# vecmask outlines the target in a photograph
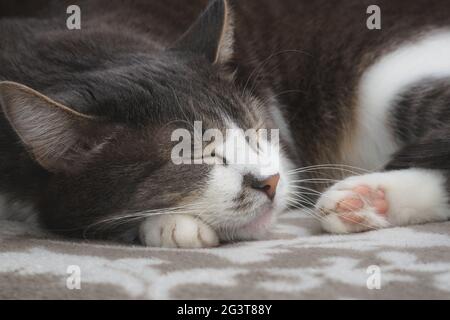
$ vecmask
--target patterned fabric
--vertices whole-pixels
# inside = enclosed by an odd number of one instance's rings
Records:
[[[212,249],[181,250],[122,246],[108,243],[76,242],[51,238],[24,224],[0,221],[0,298],[110,299],[114,298],[151,299],[332,299],[450,298],[450,222],[374,231],[365,233],[339,236],[322,234],[316,222],[302,212],[292,212],[283,216],[270,240],[231,244]],[[80,272],[80,289],[69,289],[73,274],[70,266],[76,266]]]

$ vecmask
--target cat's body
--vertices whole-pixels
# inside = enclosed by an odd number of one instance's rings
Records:
[[[41,222],[49,229],[69,235],[133,240],[140,234],[141,242],[150,245],[192,247],[216,245],[219,239],[256,239],[265,233],[276,215],[289,205],[309,204],[332,177],[338,179],[368,170],[379,172],[346,179],[327,190],[318,201],[317,207],[325,229],[332,232],[353,232],[388,226],[446,220],[450,217],[449,199],[450,187],[450,31],[449,4],[444,0],[377,1],[382,13],[382,30],[369,30],[366,25],[368,1],[280,1],[258,0],[215,2],[197,25],[177,41],[206,5],[206,1],[156,1],[78,1],[82,14],[82,30],[67,30],[65,25],[67,2],[30,2],[27,7],[4,3],[0,7],[0,79],[21,83],[49,97],[52,101],[27,88],[6,82],[0,90],[5,116],[0,118],[1,173],[0,190],[9,201],[19,200],[35,207]],[[209,128],[278,128],[283,149],[279,170],[264,177],[249,169],[234,166],[176,165],[170,162],[171,134],[183,121],[191,123],[199,119]],[[278,191],[268,201],[255,185],[260,180]],[[294,171],[289,170],[324,164],[329,165]],[[37,133],[33,127],[50,127]],[[96,117],[97,124],[83,115]],[[43,107],[32,108],[23,101]],[[27,147],[20,145],[18,135]]]

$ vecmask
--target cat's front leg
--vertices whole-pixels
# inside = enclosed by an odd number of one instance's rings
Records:
[[[448,220],[450,216],[450,211],[446,186],[446,176],[439,171],[422,169],[405,169],[403,170],[381,172],[351,177],[339,182],[323,193],[317,203],[316,207],[321,216],[321,223],[324,230],[333,233],[348,233],[364,231],[381,228]]]
[[[219,240],[215,231],[209,226],[200,220],[194,217],[185,215],[161,215],[147,218],[141,225],[139,232],[141,243],[145,246],[175,248],[198,248],[213,247],[219,245]]]

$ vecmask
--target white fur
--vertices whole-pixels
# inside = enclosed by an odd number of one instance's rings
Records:
[[[437,31],[424,35],[417,41],[403,45],[382,57],[363,73],[359,86],[358,101],[357,128],[350,143],[350,150],[346,150],[344,156],[346,161],[350,164],[372,170],[379,169],[389,160],[391,154],[396,151],[398,147],[395,142],[388,125],[389,119],[389,111],[395,99],[409,86],[425,78],[440,78],[450,76],[450,31]]]
[[[228,138],[223,145],[217,148],[219,154],[221,153],[227,158],[233,157],[233,152],[241,155],[247,152],[251,154],[251,158],[258,157],[262,158],[263,165],[232,163],[227,166],[217,166],[213,168],[204,197],[207,202],[212,204],[211,208],[221,208],[220,212],[214,213],[218,216],[219,236],[224,239],[228,238],[241,239],[256,239],[260,238],[266,234],[275,222],[279,213],[284,210],[287,206],[286,200],[289,187],[289,176],[287,173],[292,166],[278,146],[269,145],[268,141],[264,140],[259,140],[261,150],[257,154],[253,149],[249,147],[243,135],[239,135],[237,143],[231,146]],[[276,173],[280,174],[280,178],[274,200],[271,204],[271,218],[266,221],[266,223],[261,223],[260,227],[250,228],[240,228],[253,220],[257,220],[264,210],[260,207],[266,205],[268,200],[265,194],[256,190],[247,197],[252,200],[253,206],[249,209],[247,214],[237,213],[231,206],[233,203],[233,199],[237,197],[243,188],[242,184],[244,175],[250,174],[259,179],[263,179]],[[229,127],[236,129],[237,127],[234,123],[230,123]]]
[[[450,218],[450,210],[446,188],[446,178],[440,171],[423,169],[407,169],[403,170],[382,172],[350,177],[334,185],[322,195],[316,206],[329,213],[322,218],[322,225],[325,230],[334,233],[345,233],[369,230],[391,226],[399,226],[432,222],[443,221]],[[339,213],[335,211],[337,204],[345,198],[357,196],[351,189],[361,185],[368,186],[375,190],[380,188],[384,191],[389,208],[386,215],[379,215],[371,206],[366,206],[362,209],[354,212],[356,214],[365,218],[364,223],[343,222],[339,217]]]
[[[160,215],[162,216],[153,217],[143,222],[140,227],[140,237],[141,243],[147,246],[177,248],[194,248],[213,247],[219,244],[218,236],[214,230],[200,220],[190,216],[184,215]]]

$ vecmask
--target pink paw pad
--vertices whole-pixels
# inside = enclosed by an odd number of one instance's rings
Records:
[[[360,185],[352,189],[354,195],[347,197],[337,203],[336,211],[340,213],[340,219],[344,221],[344,222],[361,223],[364,221],[364,217],[358,215],[358,211],[368,206],[374,208],[378,214],[382,215],[386,215],[388,210],[388,203],[385,197],[385,192],[381,188],[375,189],[369,187],[364,185]]]

